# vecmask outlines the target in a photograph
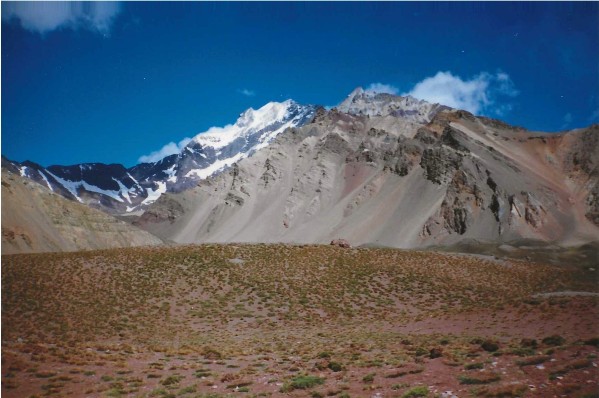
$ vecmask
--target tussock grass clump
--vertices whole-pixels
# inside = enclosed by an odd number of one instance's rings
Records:
[[[207,377],[211,375],[211,373],[209,370],[205,369],[199,369],[194,372],[194,376],[198,378],[203,378]]]
[[[562,345],[567,341],[561,336],[557,335],[554,335],[546,337],[542,340],[543,345],[544,344],[550,346],[558,346]]]
[[[404,398],[428,397],[429,393],[428,387],[424,386],[418,386],[410,389],[404,393],[401,397]]]
[[[599,348],[599,337],[595,337],[584,341],[584,342],[585,345],[589,345],[594,346]]]
[[[483,369],[484,367],[484,363],[480,362],[476,362],[478,363],[470,363],[465,365],[464,368],[467,370]]]
[[[557,376],[562,376],[574,370],[583,369],[592,366],[592,361],[588,359],[577,359],[565,364],[555,370],[551,372],[549,378],[552,380],[557,378]]]
[[[253,384],[253,382],[249,381],[243,381],[236,383],[227,385],[226,389],[239,389],[245,387],[247,387]]]
[[[511,354],[523,357],[535,355],[536,351],[533,347],[516,347],[509,350],[507,351]]]
[[[475,391],[476,396],[483,397],[496,398],[502,397],[507,398],[514,397],[520,397],[528,391],[528,387],[521,383],[512,383],[496,386],[485,386],[480,388]]]
[[[56,372],[48,371],[42,371],[44,372],[39,372],[35,373],[35,376],[39,378],[48,378],[56,376],[57,373]]]
[[[481,348],[484,350],[488,352],[496,352],[498,349],[499,351],[499,346],[496,342],[488,340],[487,340],[483,342],[482,341]]]
[[[478,373],[464,375],[460,375],[458,378],[460,384],[472,385],[481,384],[486,384],[498,381],[500,380],[500,375],[490,372],[482,372]]]
[[[160,383],[165,386],[169,386],[171,385],[178,384],[183,378],[183,376],[177,375],[171,375],[162,380],[161,381]]]
[[[340,363],[336,362],[330,362],[327,367],[334,372],[339,372],[343,370],[343,367]]]
[[[175,398],[175,394],[169,393],[166,389],[162,388],[158,388],[153,390],[149,393],[150,398],[151,397],[155,397],[170,398]]]
[[[185,387],[179,390],[177,393],[178,396],[195,393],[197,390],[198,389],[194,386],[187,386],[189,387]]]
[[[549,360],[551,357],[546,355],[539,355],[537,356],[532,356],[521,360],[517,360],[516,363],[517,365],[523,367],[521,366],[537,365],[545,362]]]
[[[318,385],[321,385],[325,383],[325,379],[316,376],[308,375],[299,375],[283,385],[280,392],[286,393],[297,389],[301,389],[303,390],[312,388]]]
[[[365,383],[372,383],[374,381],[375,375],[374,373],[370,373],[366,375],[362,378],[362,381]]]
[[[538,346],[537,341],[536,339],[524,338],[522,340],[521,338],[520,345],[522,347],[530,347],[534,348]]]
[[[410,374],[417,374],[423,372],[424,368],[425,367],[414,365],[409,365],[396,370],[392,372],[385,375],[385,378],[396,378],[404,376]]]

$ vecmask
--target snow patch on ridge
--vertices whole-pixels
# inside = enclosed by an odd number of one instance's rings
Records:
[[[196,176],[202,179],[208,178],[215,173],[222,170],[227,167],[231,166],[231,165],[245,157],[247,157],[247,153],[239,153],[234,156],[226,159],[218,160],[206,168],[190,170],[186,175],[186,177]]]
[[[178,182],[177,181],[176,172],[175,168],[178,165],[174,164],[173,165],[164,171],[169,177],[168,177],[167,181],[174,183]]]
[[[157,181],[158,189],[154,190],[151,188],[146,188],[147,196],[142,202],[141,205],[146,205],[155,202],[162,194],[166,192],[166,184],[165,182]]]
[[[122,196],[130,203],[132,203],[129,194],[129,190],[120,180],[116,179],[113,177],[112,179],[117,183],[119,187],[119,191]]]
[[[54,190],[47,178],[44,174],[44,173],[40,171],[39,173],[44,181],[45,181],[48,187],[51,191],[55,191]]]
[[[84,181],[72,181],[61,178],[57,176],[49,171],[46,171],[57,181],[75,197],[79,202],[83,203],[82,199],[78,196],[78,189],[83,188],[88,191],[98,193],[112,198],[119,202],[124,202],[122,198],[118,195],[122,191],[117,191],[105,190],[93,185],[91,185]]]
[[[53,172],[48,171],[49,174],[68,191],[81,203],[83,203],[83,201],[79,197],[77,191],[77,189],[81,186],[81,182],[77,182],[77,183],[67,180],[61,178],[52,173]]]
[[[131,177],[132,182],[133,180],[135,184],[139,185],[139,182],[128,172],[127,171],[127,175],[130,179]]]
[[[86,190],[91,192],[95,192],[101,194],[111,197],[119,202],[124,202],[123,200],[119,195],[120,191],[115,191],[105,190],[93,185],[91,185],[84,181],[80,181],[79,184]]]

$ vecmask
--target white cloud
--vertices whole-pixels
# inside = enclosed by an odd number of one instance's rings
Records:
[[[250,96],[255,96],[255,91],[247,89],[241,89],[237,91],[245,96],[252,97]]]
[[[105,35],[109,34],[113,21],[120,11],[120,4],[115,2],[76,1],[72,2],[56,1],[58,2],[42,1],[38,2],[2,2],[2,21],[18,20],[22,27],[30,31],[44,34],[59,28],[82,29],[92,30]]]
[[[386,93],[390,94],[397,95],[399,91],[398,88],[394,87],[394,86],[377,82],[378,83],[372,83],[367,87],[366,91],[378,93]]]
[[[497,105],[498,97],[515,97],[518,93],[509,75],[500,71],[494,74],[483,72],[468,80],[464,80],[448,71],[439,71],[436,75],[426,78],[414,86],[412,90],[401,95],[409,95],[433,103],[437,103],[459,109],[463,109],[476,114],[483,112],[492,112],[499,116],[510,111],[512,106],[502,98],[501,104]]]
[[[192,139],[186,137],[178,143],[171,142],[163,146],[160,150],[149,153],[151,154],[141,156],[138,160],[139,163],[151,163],[156,162],[170,155],[176,154],[180,152]]]

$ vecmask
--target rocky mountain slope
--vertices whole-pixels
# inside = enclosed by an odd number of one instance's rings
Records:
[[[136,223],[161,237],[179,242],[326,242],[339,237],[348,239],[351,243],[405,247],[451,244],[469,239],[499,242],[522,238],[555,242],[567,245],[596,240],[599,236],[599,126],[558,134],[534,133],[493,120],[411,99],[356,90],[335,110],[320,109],[312,122],[279,134],[269,145],[248,158],[239,161],[229,170],[200,182],[198,186],[180,193],[162,195]]]
[[[161,244],[162,240],[146,232],[100,211],[64,198],[42,186],[7,170],[2,170],[2,254],[37,252],[71,251]]]
[[[409,96],[405,97],[371,91],[366,91],[358,87],[340,104],[336,107],[339,112],[348,113],[357,115],[378,116],[388,115],[419,123],[428,123],[439,111],[450,109],[449,107],[438,104],[432,104],[422,100]]]
[[[2,167],[34,181],[67,198],[113,214],[125,214],[142,210],[166,192],[177,192],[196,185],[198,181],[211,175],[252,154],[265,146],[275,137],[287,128],[300,126],[312,120],[316,107],[309,105],[300,105],[291,100],[280,103],[272,102],[256,110],[250,108],[239,117],[235,124],[213,129],[199,134],[184,147],[180,153],[171,155],[152,163],[142,163],[130,168],[117,164],[88,163],[69,166],[51,166],[46,168],[33,162],[28,161],[20,163],[2,157]]]

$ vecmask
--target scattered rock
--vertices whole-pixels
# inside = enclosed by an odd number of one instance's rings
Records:
[[[458,396],[454,394],[451,390],[449,390],[441,393],[440,396],[442,398],[458,398]]]
[[[435,348],[437,347],[430,349],[429,357],[432,359],[441,357],[443,354],[443,352],[441,348]]]
[[[242,206],[244,203],[244,199],[241,197],[233,193],[229,192],[226,197],[225,200],[225,204],[229,205],[230,206],[235,206],[233,205]]]
[[[330,245],[337,246],[343,248],[351,248],[351,246],[349,242],[347,240],[343,239],[335,239],[331,241]]]
[[[514,252],[518,249],[510,245],[506,244],[503,244],[499,246],[499,250],[506,252]]]

